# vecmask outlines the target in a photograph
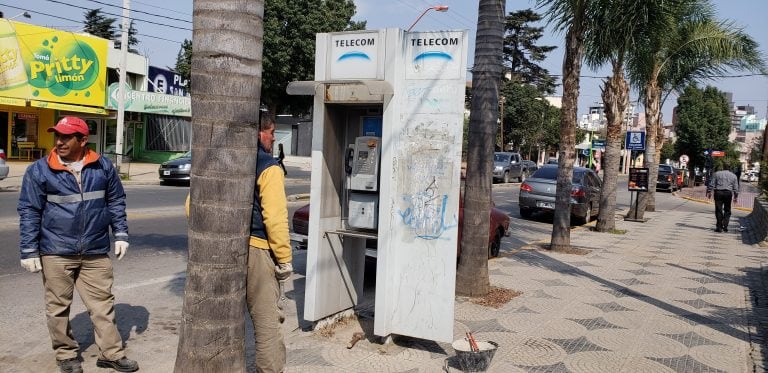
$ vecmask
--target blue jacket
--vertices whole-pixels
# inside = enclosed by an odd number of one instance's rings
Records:
[[[268,240],[268,233],[264,223],[263,214],[261,203],[260,189],[257,182],[266,168],[274,166],[279,166],[277,162],[272,155],[268,154],[259,142],[258,146],[256,170],[256,175],[257,184],[254,188],[254,201],[252,209],[252,215],[250,231],[250,236]]]
[[[60,162],[55,152],[51,152],[47,158],[40,159],[29,166],[24,176],[17,210],[20,217],[20,250],[21,260],[42,255],[92,255],[107,254],[110,250],[109,226],[117,240],[128,241],[128,229],[125,210],[125,193],[116,170],[109,160],[92,151],[87,150],[81,175],[82,191],[78,186],[75,176]]]

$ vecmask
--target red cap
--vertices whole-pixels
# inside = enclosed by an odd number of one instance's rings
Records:
[[[89,130],[87,124],[81,119],[77,117],[71,116],[67,116],[60,119],[58,123],[54,127],[48,128],[47,132],[55,132],[59,134],[68,135],[76,133],[79,133],[85,136],[89,136]]]

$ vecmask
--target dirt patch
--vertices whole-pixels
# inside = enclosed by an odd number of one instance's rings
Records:
[[[566,254],[579,255],[586,255],[592,252],[591,250],[580,248],[573,246],[565,249],[551,250],[551,246],[548,242],[543,244],[538,244],[530,245],[529,249]]]
[[[344,329],[348,325],[353,322],[357,320],[357,316],[347,316],[339,319],[335,321],[315,330],[315,334],[325,338],[330,338],[334,336],[337,330]]]
[[[522,294],[522,292],[504,288],[492,286],[490,292],[484,296],[473,298],[469,298],[471,302],[482,306],[491,307],[496,309],[500,308],[507,303],[512,299]]]

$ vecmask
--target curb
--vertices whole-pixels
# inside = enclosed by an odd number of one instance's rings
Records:
[[[311,194],[307,193],[302,193],[304,194],[298,194],[290,195],[286,197],[287,201],[292,202],[309,200]]]
[[[705,200],[693,197],[685,196],[678,196],[681,198],[692,201],[712,205],[714,203],[708,200]],[[752,212],[753,209],[745,207],[735,206],[731,207],[733,209],[746,212]]]

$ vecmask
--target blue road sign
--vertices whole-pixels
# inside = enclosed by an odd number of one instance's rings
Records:
[[[645,150],[645,132],[627,132],[626,136],[625,145],[625,149],[630,150]]]

